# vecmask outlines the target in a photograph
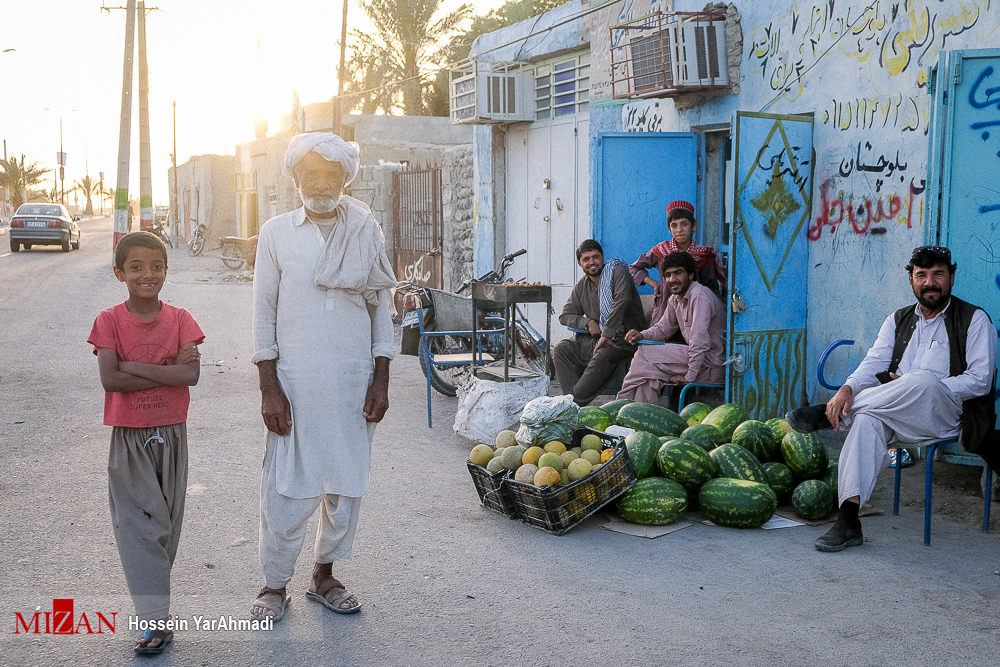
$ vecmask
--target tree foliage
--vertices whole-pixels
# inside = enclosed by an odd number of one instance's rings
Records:
[[[485,14],[473,18],[469,27],[464,33],[453,35],[445,49],[448,63],[456,63],[468,57],[472,46],[476,38],[484,34],[515,24],[532,17],[537,16],[566,3],[569,0],[510,0],[500,7]]]
[[[93,209],[92,198],[100,194],[101,182],[85,174],[84,177],[76,181],[73,189],[83,194],[86,200],[84,215],[93,215]]]
[[[19,161],[13,156],[7,159],[0,158],[0,185],[8,188],[12,205],[15,210],[27,200],[30,188],[40,183],[45,175],[49,170],[41,168],[39,161],[26,165],[26,156],[22,154]]]
[[[472,14],[472,7],[465,3],[452,12],[436,19],[442,0],[361,0],[360,5],[376,27],[373,34],[351,31],[354,42],[349,68],[350,78],[345,83],[345,92],[352,97],[352,106],[365,113],[386,112],[401,109],[405,115],[426,115],[428,110],[422,93],[432,84],[436,71],[446,64],[446,49],[440,43],[455,31]],[[380,88],[390,82],[397,82],[398,86]]]

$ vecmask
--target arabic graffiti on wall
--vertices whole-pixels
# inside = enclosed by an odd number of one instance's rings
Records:
[[[623,107],[622,117],[623,132],[657,132],[662,131],[664,124],[664,113],[659,100],[631,102]]]
[[[895,2],[848,3],[828,0],[803,5],[779,2],[772,17],[753,28],[748,60],[749,71],[758,76],[763,93],[767,99],[782,97],[790,101],[800,97],[804,88],[804,73],[822,57],[833,61],[824,64],[824,71],[831,72],[851,61],[869,68],[871,82],[877,90],[883,90],[889,79],[905,73],[918,80],[905,82],[901,90],[924,84],[921,69],[935,62],[947,39],[974,28],[989,6],[991,0],[953,0],[944,4],[933,0],[903,0]],[[904,116],[905,125],[912,125],[914,118],[926,120],[926,95],[909,100],[899,99],[893,110],[893,122],[898,122],[895,112],[913,103],[917,108],[917,113],[909,112]],[[833,120],[835,115],[828,112],[826,122]]]
[[[857,129],[872,129],[897,128],[903,131],[916,131],[922,127],[925,133],[928,129],[930,109],[926,96],[920,96],[898,93],[894,96],[880,97],[864,97],[845,100],[832,99],[822,115],[822,122],[842,131]]]
[[[840,190],[834,196],[835,180],[831,179],[822,185],[819,213],[806,235],[811,242],[821,239],[824,230],[834,234],[845,220],[849,222],[851,230],[857,235],[882,234],[888,230],[885,224],[894,221],[911,229],[915,223],[922,224],[922,195],[925,189],[924,179],[910,181],[908,191],[900,192],[850,193]]]

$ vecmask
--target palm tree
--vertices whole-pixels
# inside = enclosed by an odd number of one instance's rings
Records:
[[[98,195],[101,187],[100,181],[94,179],[87,174],[81,179],[76,181],[73,189],[83,193],[86,199],[84,215],[93,215],[92,197]]]
[[[369,36],[356,30],[351,33],[359,46],[353,47],[352,61],[356,75],[363,73],[361,79],[348,82],[347,91],[352,94],[373,87],[372,82],[382,85],[387,82],[398,82],[402,95],[402,108],[405,115],[422,115],[426,113],[422,91],[433,77],[433,70],[444,63],[445,54],[441,42],[471,15],[472,7],[467,4],[434,21],[442,0],[361,0],[360,5],[376,27],[375,34]],[[377,104],[384,104],[384,100],[379,100]],[[393,101],[397,99],[393,90]]]
[[[0,185],[8,188],[12,206],[15,210],[26,201],[30,188],[40,183],[45,175],[49,170],[41,168],[38,161],[26,166],[26,158],[23,153],[19,161],[13,156],[8,159],[0,158]]]

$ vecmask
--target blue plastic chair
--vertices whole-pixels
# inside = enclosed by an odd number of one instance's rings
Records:
[[[930,545],[931,515],[931,507],[933,484],[933,463],[939,447],[948,447],[957,446],[958,440],[954,438],[909,443],[897,442],[897,453],[899,445],[905,444],[922,448],[927,447],[925,474],[924,545]],[[825,365],[831,353],[837,348],[843,345],[854,345],[854,340],[841,339],[836,341],[826,348],[820,359],[817,370],[817,376],[820,384],[827,389],[836,391],[843,385],[833,385],[827,382],[824,375]],[[986,473],[986,481],[984,495],[983,533],[988,533],[991,506],[992,486],[992,472],[990,466],[984,462]],[[901,467],[898,462],[901,457],[897,456],[897,463],[895,470],[895,482],[893,506],[893,515],[898,516],[901,481]]]
[[[420,354],[424,356],[427,366],[426,378],[427,382],[427,402],[428,428],[432,428],[432,411],[431,396],[432,392],[431,377],[432,367],[449,367],[466,366],[476,364],[481,365],[494,361],[492,356],[482,351],[482,340],[485,335],[503,335],[503,328],[482,330],[477,330],[476,351],[468,353],[446,354],[434,354],[431,350],[430,340],[436,337],[454,337],[472,339],[473,331],[427,331],[424,326],[423,317],[423,308],[418,306],[417,311],[420,334]],[[504,324],[503,318],[487,317],[486,322],[492,324]]]

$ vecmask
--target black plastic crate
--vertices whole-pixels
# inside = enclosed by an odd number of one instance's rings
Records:
[[[518,515],[521,520],[533,526],[557,535],[562,535],[605,505],[616,499],[635,484],[636,480],[624,442],[624,438],[585,427],[575,430],[570,448],[579,446],[584,435],[592,434],[601,438],[607,448],[614,448],[615,452],[611,459],[589,475],[564,486],[537,487],[531,484],[519,482],[510,477],[504,479],[503,484],[509,491]]]
[[[510,472],[506,470],[490,472],[484,467],[474,464],[468,459],[467,464],[482,505],[486,508],[513,519],[518,517],[509,489],[502,483],[504,479],[510,476]]]

